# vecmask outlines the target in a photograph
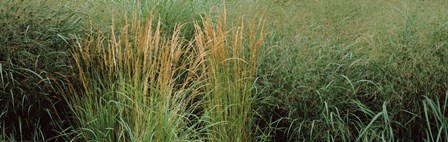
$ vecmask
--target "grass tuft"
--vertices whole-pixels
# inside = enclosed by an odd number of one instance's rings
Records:
[[[74,65],[81,84],[82,90],[72,90],[73,97],[69,98],[71,108],[77,121],[75,125],[80,140],[111,141],[184,141],[220,140],[229,141],[251,141],[252,107],[254,98],[252,91],[257,63],[257,56],[263,43],[263,33],[257,33],[263,29],[261,22],[258,26],[253,23],[246,26],[243,22],[237,27],[227,30],[226,20],[212,22],[210,17],[203,19],[203,29],[199,24],[195,24],[196,31],[192,40],[185,40],[180,36],[182,24],[178,26],[169,37],[162,34],[161,23],[153,24],[152,19],[140,20],[137,14],[131,18],[130,24],[125,21],[125,26],[118,26],[119,30],[112,24],[110,35],[104,34],[99,30],[92,29],[90,34],[84,40],[80,41],[78,47],[73,51]]]

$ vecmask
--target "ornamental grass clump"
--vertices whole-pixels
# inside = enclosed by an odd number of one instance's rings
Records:
[[[210,123],[211,127],[208,132],[208,138],[212,141],[251,141],[253,137],[251,128],[253,124],[253,108],[255,97],[253,90],[257,65],[257,60],[263,44],[264,35],[263,34],[263,23],[256,24],[256,22],[252,22],[246,25],[242,19],[239,24],[241,25],[228,29],[225,15],[218,18],[213,22],[211,17],[206,18],[202,21],[203,29],[196,23],[195,41],[199,54],[204,61],[202,65],[202,70],[206,79],[206,84],[205,89],[207,94],[205,96],[205,119]]]
[[[247,26],[242,20],[239,26],[228,28],[224,17],[213,23],[210,17],[204,18],[202,24],[196,23],[194,38],[186,41],[180,33],[182,27],[180,23],[169,37],[161,33],[161,23],[153,24],[151,19],[142,20],[135,16],[128,23],[127,19],[118,31],[113,23],[110,34],[105,34],[93,27],[84,40],[80,40],[73,53],[75,73],[79,77],[80,83],[78,90],[73,89],[71,97],[67,98],[76,119],[75,130],[72,134],[77,134],[76,139],[82,140],[111,141],[251,141],[253,115],[252,107],[255,97],[252,92],[258,55],[263,42],[262,22],[257,25],[253,22]]]
[[[187,83],[191,83],[193,76],[187,72],[193,62],[181,59],[182,55],[192,58],[189,52],[192,46],[185,46],[183,39],[179,35],[180,24],[173,32],[173,37],[163,37],[160,32],[160,22],[154,27],[150,19],[146,24],[134,17],[131,22],[120,28],[116,33],[112,24],[111,35],[105,35],[98,31],[93,30],[86,40],[82,41],[74,52],[75,65],[77,70],[76,74],[80,77],[82,91],[74,91],[75,96],[71,98],[73,110],[79,122],[77,126],[80,133],[80,137],[84,140],[115,141],[172,141],[187,140],[193,136],[189,131],[187,119],[188,109],[186,105],[194,95],[191,88],[187,88]]]

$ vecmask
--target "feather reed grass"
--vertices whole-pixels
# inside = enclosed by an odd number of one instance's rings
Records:
[[[151,19],[143,21],[136,16],[132,17],[130,22],[125,20],[125,25],[116,30],[112,23],[110,36],[92,28],[91,32],[85,40],[80,41],[77,47],[73,52],[75,72],[79,77],[82,90],[73,91],[74,97],[68,98],[77,121],[75,133],[79,133],[78,138],[82,140],[117,141],[250,141],[253,115],[252,106],[255,97],[252,92],[256,71],[257,57],[263,44],[263,25],[261,21],[257,26],[254,22],[247,25],[242,21],[240,25],[228,29],[224,14],[218,21],[214,22],[208,16],[202,22],[202,27],[196,22],[194,38],[190,41],[183,39],[180,33],[182,25],[178,25],[169,38],[161,34],[161,23],[153,24]]]
[[[255,22],[249,23],[247,27],[242,19],[240,25],[231,29],[227,30],[225,15],[213,22],[210,17],[205,18],[202,23],[204,27],[202,30],[197,23],[196,26],[195,40],[199,53],[206,55],[201,59],[205,59],[205,66],[202,66],[206,80],[206,86],[207,94],[205,98],[207,109],[205,110],[208,120],[212,126],[209,133],[210,140],[215,141],[250,141],[252,137],[251,134],[251,128],[253,117],[253,107],[255,96],[252,91],[255,79],[257,65],[257,61],[263,42],[263,25],[260,21],[258,25]]]
[[[180,75],[187,73],[189,63],[181,59],[181,55],[194,55],[187,52],[191,46],[184,47],[183,40],[179,35],[180,25],[173,32],[173,37],[163,37],[160,32],[160,22],[153,28],[152,19],[145,23],[140,22],[137,17],[133,17],[131,22],[120,28],[119,34],[114,32],[114,25],[111,26],[111,35],[104,35],[100,32],[92,30],[87,40],[83,41],[74,52],[75,63],[84,93],[79,95],[74,98],[73,108],[79,121],[79,126],[85,140],[137,141],[178,141],[191,135],[181,134],[188,129],[185,122],[188,115],[186,105],[193,96],[191,88],[185,88],[188,81],[180,82]],[[187,80],[194,77],[186,76],[182,80]]]

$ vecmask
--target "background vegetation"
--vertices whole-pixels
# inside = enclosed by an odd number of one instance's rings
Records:
[[[217,0],[205,1],[195,0],[179,1],[175,0],[95,1],[84,0],[64,2],[55,0],[15,1],[0,1],[0,140],[17,141],[192,141],[426,141],[446,141],[448,136],[447,102],[448,98],[448,13],[446,1],[352,0],[253,0],[225,1]]]

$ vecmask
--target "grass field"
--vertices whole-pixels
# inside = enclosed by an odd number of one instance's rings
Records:
[[[96,0],[60,1],[56,0],[0,1],[0,141],[219,141],[229,142],[250,141],[448,141],[448,16],[448,1],[392,0],[216,0]]]

